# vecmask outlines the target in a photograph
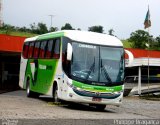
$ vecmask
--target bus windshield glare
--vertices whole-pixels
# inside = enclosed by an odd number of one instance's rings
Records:
[[[118,85],[123,84],[124,74],[124,51],[122,47],[117,47],[101,46],[97,45],[85,44],[73,42],[72,44],[73,50],[73,57],[71,63],[71,76],[73,79],[82,81],[89,84],[100,85]]]

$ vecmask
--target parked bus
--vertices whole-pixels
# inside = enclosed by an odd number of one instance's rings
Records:
[[[120,105],[123,97],[123,93],[124,87],[123,83],[124,77],[124,50],[123,45],[121,41],[115,37],[104,34],[90,32],[84,31],[76,31],[64,30],[45,34],[26,39],[24,43],[22,55],[21,59],[20,74],[20,79],[19,84],[21,88],[26,89],[27,95],[29,97],[42,94],[48,95],[52,95],[55,102],[59,100],[63,100],[67,101],[85,103],[92,105],[99,109],[104,109],[107,104]]]

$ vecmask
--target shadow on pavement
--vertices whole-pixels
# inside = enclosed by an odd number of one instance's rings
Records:
[[[47,105],[54,105],[59,106],[66,109],[75,110],[86,111],[101,112],[114,113],[116,112],[108,109],[107,110],[107,105],[105,109],[106,110],[101,111],[92,106],[87,105],[89,104],[85,104],[70,102],[62,101],[59,103],[54,103],[52,98],[50,97],[39,97],[39,99],[46,102],[47,103],[49,104]]]

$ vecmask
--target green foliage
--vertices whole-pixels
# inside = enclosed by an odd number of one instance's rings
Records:
[[[114,36],[113,32],[115,31],[113,29],[109,29],[111,30],[108,30],[108,34],[112,36]]]
[[[6,33],[4,34],[8,34],[15,29],[15,27],[8,24],[3,24],[1,28],[0,26],[0,30],[2,30]]]
[[[146,49],[155,50],[160,50],[160,36],[155,38],[152,37],[154,36],[149,35],[149,33],[143,30],[138,30],[136,31],[131,33],[129,40],[128,38],[128,42],[132,43],[131,44],[131,47],[134,48]],[[148,43],[148,47],[147,45]]]
[[[56,27],[51,27],[49,31],[49,32],[53,32],[58,31],[58,28]]]
[[[37,26],[34,22],[33,24],[30,24],[31,30],[30,32],[37,34],[41,34],[48,33],[49,32],[47,28],[46,24],[42,23],[38,23]]]
[[[39,34],[27,33],[29,32],[16,31],[11,31],[6,35],[17,36],[28,37],[32,37],[37,35]],[[0,34],[6,34],[6,31],[4,30],[0,30]]]
[[[31,37],[36,35],[38,34],[35,34],[31,33],[31,30],[25,27],[20,27],[22,28],[18,27],[12,26],[8,24],[3,24],[1,28],[0,26],[0,34],[4,34],[16,36],[29,37]]]
[[[151,44],[152,36],[149,36],[149,33],[143,30],[138,30],[136,31],[131,33],[131,35],[129,39],[127,40],[132,43],[132,47],[134,48],[138,48],[145,49],[146,47],[146,43],[148,43],[148,39]]]
[[[124,48],[132,48],[132,43],[130,42],[127,41],[129,40],[122,40],[122,41]]]
[[[159,36],[155,38],[155,45],[154,49],[159,50],[160,50],[160,36]]]
[[[1,34],[16,35],[16,37],[19,33],[20,36],[28,36],[26,37],[30,36],[34,36],[36,34],[43,34],[45,33],[57,31],[59,29],[56,27],[51,27],[50,30],[48,30],[46,24],[42,23],[38,23],[37,26],[34,22],[33,24],[30,24],[30,28],[22,27],[18,27],[12,26],[8,24],[3,24],[1,28],[0,26],[0,32]]]
[[[74,30],[71,25],[72,24],[66,23],[65,26],[62,26],[61,30]]]
[[[37,34],[41,34],[48,33],[48,30],[46,24],[42,23],[38,23],[37,28]]]
[[[89,31],[95,32],[102,33],[104,32],[103,27],[104,26],[92,26],[88,28],[88,32]]]

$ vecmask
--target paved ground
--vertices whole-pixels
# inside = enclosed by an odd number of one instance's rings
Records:
[[[158,101],[152,101],[140,99],[137,97],[128,97],[124,98],[122,107],[117,107],[108,105],[105,110],[106,111],[98,111],[95,109],[86,105],[77,104],[71,105],[61,104],[63,105],[57,105],[53,104],[52,99],[50,98],[41,97],[37,99],[35,98],[27,98],[26,95],[25,91],[20,90],[18,91],[11,92],[0,94],[0,119],[88,119],[93,120],[98,119],[96,120],[103,119],[159,119],[160,117],[160,102]]]

